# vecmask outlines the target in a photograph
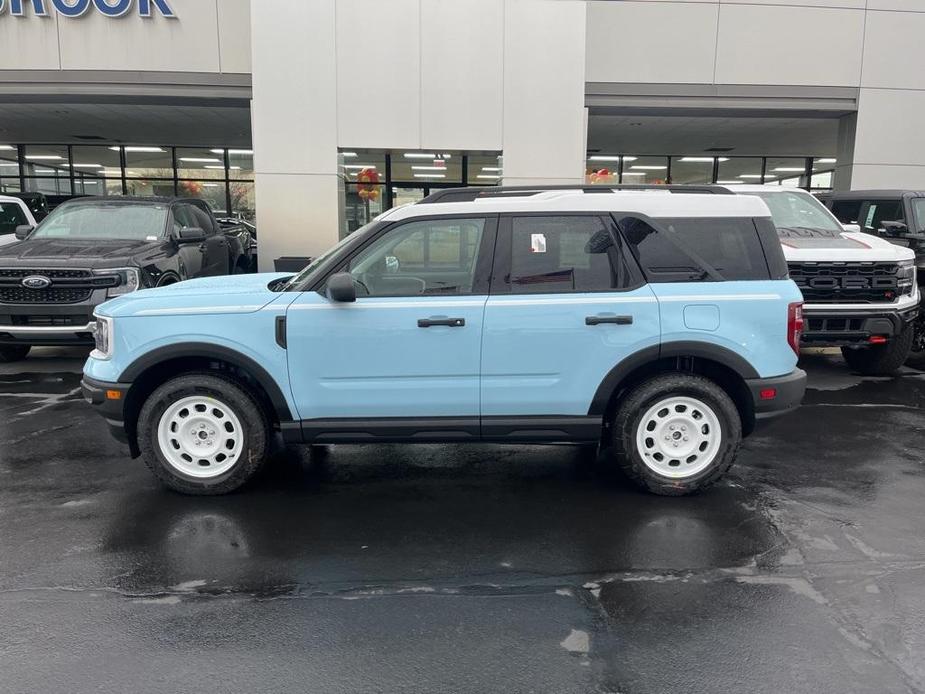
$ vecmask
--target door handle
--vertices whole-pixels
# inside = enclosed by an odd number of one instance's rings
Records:
[[[465,318],[428,318],[426,319],[418,319],[417,324],[419,328],[426,328],[436,326],[459,327],[465,327]]]
[[[604,324],[629,325],[633,323],[633,316],[629,315],[597,315],[595,316],[587,316],[585,319],[585,324],[589,326]]]

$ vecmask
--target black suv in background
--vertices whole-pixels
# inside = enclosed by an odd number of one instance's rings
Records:
[[[17,242],[0,248],[0,363],[24,358],[33,345],[93,345],[93,312],[96,306],[111,298],[143,288],[158,287],[196,277],[248,272],[251,267],[251,238],[244,226],[220,226],[205,201],[180,198],[86,197],[69,201],[54,209],[35,229],[27,226],[16,228]]]

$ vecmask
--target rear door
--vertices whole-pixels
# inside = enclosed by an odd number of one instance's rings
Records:
[[[203,229],[206,236],[204,243],[203,275],[224,275],[230,272],[229,242],[227,237],[213,221],[213,217],[206,208],[206,203],[191,203],[192,213],[196,225]]]
[[[627,259],[625,249],[611,219],[598,214],[514,214],[501,217],[491,293],[486,306],[482,350],[482,434],[487,438],[516,438],[519,430],[542,428],[537,416],[549,418],[550,438],[558,438],[558,432],[588,416],[596,390],[612,368],[628,356],[659,344],[659,312],[656,298]]]

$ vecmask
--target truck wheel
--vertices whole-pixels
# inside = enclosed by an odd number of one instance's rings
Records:
[[[851,369],[863,375],[880,376],[890,375],[897,371],[906,361],[911,351],[914,335],[913,329],[908,326],[898,336],[881,345],[872,345],[856,348],[842,347],[842,353],[845,360]]]
[[[254,398],[238,382],[226,377],[208,373],[191,373],[174,378],[157,388],[142,405],[137,427],[139,447],[146,464],[162,484],[176,491],[197,495],[216,495],[230,492],[240,487],[253,477],[265,461],[268,445],[268,425],[264,412]]]
[[[701,376],[672,373],[657,376],[633,388],[623,399],[613,421],[613,444],[612,453],[625,473],[637,486],[660,495],[685,495],[705,488],[719,479],[734,462],[742,438],[741,419],[734,403],[724,390],[715,383]]]
[[[0,363],[6,363],[19,361],[25,358],[31,350],[31,346],[27,345],[0,345]]]

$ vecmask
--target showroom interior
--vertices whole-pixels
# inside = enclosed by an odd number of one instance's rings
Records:
[[[39,191],[60,199],[69,195],[174,194],[205,198],[218,213],[255,220],[261,230],[262,268],[279,255],[313,255],[391,206],[419,200],[440,186],[563,183],[749,183],[803,187],[809,190],[925,183],[925,148],[901,113],[925,99],[925,80],[890,52],[871,50],[884,40],[925,25],[925,16],[901,0],[705,3],[591,0],[399,0],[383,5],[356,0],[255,3],[245,0],[204,3],[170,0],[170,13],[108,15],[90,2],[82,16],[66,16],[50,1],[0,5],[0,42],[11,48],[0,70],[0,192]],[[800,49],[780,53],[780,40]],[[658,46],[645,38],[658,28]],[[748,60],[752,52],[768,59]]]

